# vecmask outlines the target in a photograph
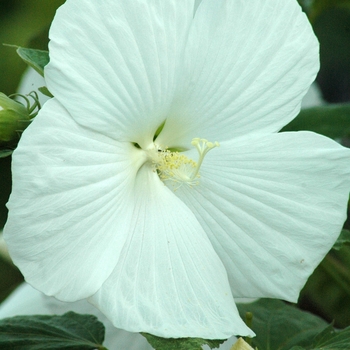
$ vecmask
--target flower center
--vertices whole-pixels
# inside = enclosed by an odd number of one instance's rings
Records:
[[[219,147],[219,142],[210,142],[205,139],[194,138],[191,143],[197,150],[199,154],[198,162],[196,162],[177,151],[172,151],[168,149],[158,151],[155,157],[152,157],[152,161],[160,178],[163,182],[168,181],[173,182],[173,185],[178,185],[176,189],[185,184],[189,185],[190,187],[198,184],[200,176],[199,171],[205,156],[212,148]]]

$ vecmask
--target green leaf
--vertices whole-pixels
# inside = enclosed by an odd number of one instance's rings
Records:
[[[340,234],[340,235],[335,243],[332,249],[339,250],[345,245],[343,244],[349,244],[350,242],[350,231],[345,229],[343,229]]]
[[[310,347],[306,350],[350,350],[350,327],[340,331],[336,331],[332,326],[329,326],[323,330],[320,334],[315,337],[315,341],[312,347]]]
[[[310,339],[312,339],[327,327],[327,323],[321,319],[307,312],[302,311],[295,307],[278,300],[268,299],[261,299],[256,302],[249,304],[238,304],[237,306],[243,320],[247,312],[253,312],[252,330],[256,333],[256,337],[252,339],[252,348],[256,347],[260,350],[289,350],[294,346],[301,346],[310,345]]]
[[[340,331],[334,330],[333,326],[328,324],[320,318],[281,301],[266,299],[262,299],[252,304],[239,304],[238,307],[242,318],[248,312],[253,312],[253,321],[252,328],[257,335],[252,341],[252,346],[256,347],[260,350],[350,350],[350,327]]]
[[[341,331],[335,331],[332,326],[328,326],[318,335],[314,339],[314,343],[310,346],[306,348],[298,346],[293,346],[290,350],[350,350],[350,327],[347,328]]]
[[[299,299],[299,304],[304,308],[310,308],[310,311],[314,311],[320,314],[324,318],[330,322],[334,320],[335,327],[340,328],[344,328],[350,325],[350,268],[350,245],[344,244],[341,250],[332,249],[312,274],[301,292]]]
[[[101,350],[106,349],[101,345],[104,339],[104,335],[105,329],[102,323],[99,322],[95,316],[89,315],[81,315],[73,312],[69,312],[61,316],[49,316],[45,315],[25,316],[19,316],[0,320],[0,349],[5,350],[91,350],[96,349]]]
[[[336,104],[319,107],[315,107],[302,110],[295,119],[282,129],[282,131],[291,131],[308,130],[313,131],[334,139],[339,138],[348,137],[350,134],[350,103],[345,104]]]
[[[171,338],[163,338],[146,333],[141,333],[147,340],[152,347],[156,350],[202,350],[202,345],[208,345],[212,349],[218,348],[218,347],[227,340],[207,340],[199,338],[177,338],[179,339]]]
[[[42,86],[44,87],[39,87],[38,90],[44,95],[51,98],[54,97],[51,93],[46,86]]]
[[[310,21],[313,22],[324,12],[326,12],[330,11],[330,9],[334,8],[338,8],[349,9],[350,5],[349,0],[319,0],[315,1],[303,0],[299,0],[299,2],[307,11]]]
[[[36,70],[40,75],[44,77],[44,68],[49,62],[49,52],[47,51],[42,50],[19,47],[16,50],[18,54],[23,60],[25,62],[30,66]]]
[[[7,149],[4,149],[0,150],[0,158],[4,158],[10,156],[13,152],[13,150]]]

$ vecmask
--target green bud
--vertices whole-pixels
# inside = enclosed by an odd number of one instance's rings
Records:
[[[10,98],[4,94],[0,92],[0,145],[8,145],[17,143],[23,130],[29,125],[31,117],[30,113],[26,107],[20,103]]]

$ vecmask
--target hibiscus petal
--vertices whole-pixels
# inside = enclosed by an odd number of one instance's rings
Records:
[[[67,109],[78,123],[117,138],[139,143],[143,148],[152,142],[155,131],[165,119],[169,106],[172,101],[175,87],[178,78],[177,67],[183,52],[194,10],[194,0],[132,0],[107,0],[101,1],[79,0],[68,0],[57,12],[50,31],[50,62],[45,71],[45,75],[49,89]]]
[[[187,147],[194,136],[221,142],[236,136],[250,137],[251,133],[272,132],[277,131],[296,116],[300,108],[300,101],[314,79],[319,67],[318,58],[318,42],[305,15],[296,0],[253,0],[245,1],[203,0],[196,13],[190,33],[185,56],[183,79],[179,85],[175,106],[169,117],[158,142],[168,145],[179,144]],[[178,129],[180,134],[174,134],[174,128]]]
[[[334,243],[345,219],[350,182],[350,152],[333,141],[322,136],[307,132],[275,134],[253,138],[245,143],[241,141],[224,142],[220,148],[208,154],[202,167],[200,184],[192,189],[182,186],[176,193],[193,211],[209,237],[214,247],[227,269],[234,297],[275,297],[296,302],[300,290],[308,277]]]
[[[131,331],[142,331],[165,337],[182,337],[227,338],[233,334],[248,335],[254,334],[244,323],[239,316],[232,296],[225,269],[204,232],[191,211],[159,180],[158,175],[145,165],[138,174],[135,192],[135,203],[134,220],[116,268],[91,300],[112,322],[115,326]]]
[[[16,289],[7,299],[1,303],[0,308],[0,319],[10,317],[21,315],[28,315],[49,314],[50,312],[49,308],[43,302],[43,294],[38,291],[29,285],[24,283]]]
[[[30,284],[49,295],[54,295],[61,300],[72,301],[93,295],[114,268],[129,225],[131,211],[127,204],[132,192],[132,186],[136,175],[138,158],[137,152],[142,152],[128,143],[119,143],[103,135],[89,131],[75,123],[62,106],[54,99],[46,103],[39,114],[24,134],[13,158],[13,190],[8,204],[9,215],[4,234],[12,258]]]

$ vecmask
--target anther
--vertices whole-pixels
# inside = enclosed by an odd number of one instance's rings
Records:
[[[197,150],[199,154],[198,162],[196,162],[184,155],[177,152],[173,152],[166,150],[159,152],[155,162],[156,169],[162,181],[172,181],[179,184],[178,188],[184,183],[185,183],[191,186],[196,185],[199,183],[198,179],[200,178],[199,171],[205,156],[211,149],[220,146],[218,142],[209,142],[208,140],[199,138],[194,138],[191,143]]]

